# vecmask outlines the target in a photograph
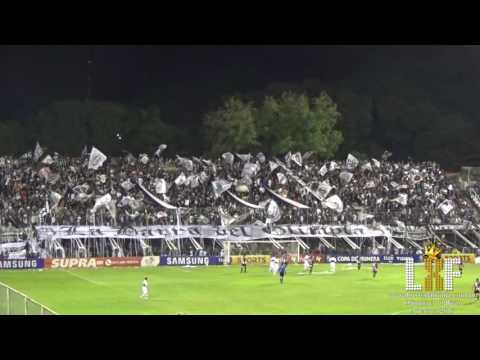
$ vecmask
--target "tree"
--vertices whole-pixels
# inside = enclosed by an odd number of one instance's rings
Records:
[[[256,123],[255,119],[256,111],[252,103],[243,101],[237,97],[230,97],[224,103],[222,107],[215,111],[207,113],[204,122],[206,140],[208,144],[210,154],[215,156],[227,151],[242,152],[247,152],[251,151],[258,145]]]
[[[332,100],[325,92],[311,99],[307,95],[291,92],[284,92],[279,97],[267,96],[258,114],[257,126],[259,135],[259,139],[263,149],[273,154],[285,153],[289,151],[315,151],[320,156],[325,158],[334,156],[339,146],[343,140],[341,132],[336,129],[340,114]]]

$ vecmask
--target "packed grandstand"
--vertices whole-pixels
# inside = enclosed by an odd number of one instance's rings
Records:
[[[153,155],[141,154],[137,157],[127,152],[124,157],[108,157],[93,146],[89,153],[85,147],[81,157],[76,158],[46,153],[37,142],[35,150],[20,157],[0,157],[0,224],[2,228],[2,246],[0,256],[7,257],[24,250],[10,244],[25,243],[27,254],[32,248],[45,247],[48,231],[74,235],[78,229],[89,227],[89,237],[105,234],[112,238],[125,233],[171,226],[228,228],[241,225],[260,228],[270,238],[276,238],[275,227],[282,225],[310,226],[361,226],[372,231],[370,237],[378,236],[373,229],[383,229],[390,240],[395,233],[411,239],[398,248],[421,248],[411,241],[415,234],[408,236],[408,229],[414,229],[425,237],[436,236],[433,228],[454,230],[459,237],[455,237],[460,245],[476,249],[476,240],[468,240],[467,233],[475,231],[478,220],[476,189],[463,186],[449,177],[435,162],[391,162],[387,153],[379,159],[359,160],[350,153],[346,160],[321,160],[313,153],[289,153],[282,157],[267,157],[263,154],[246,154],[226,153],[215,159],[177,157],[168,159],[162,155],[167,145],[161,145]],[[143,239],[163,238],[150,231]],[[44,251],[45,256],[57,256],[50,251]],[[208,238],[207,229],[201,238]],[[199,238],[190,232],[189,237]],[[8,234],[16,234],[13,240]]]

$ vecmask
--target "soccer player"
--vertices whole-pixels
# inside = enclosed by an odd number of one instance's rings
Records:
[[[307,254],[304,258],[304,272],[306,273],[310,268],[310,256],[308,255]]]
[[[463,261],[460,257],[459,269],[460,275],[463,275],[463,271],[464,267]]]
[[[476,300],[480,300],[480,280],[477,278],[474,284],[474,295],[476,299]]]
[[[246,257],[247,256],[243,255],[241,257],[241,274],[242,272],[246,273],[247,271],[247,262]]]
[[[360,257],[357,257],[356,264],[357,262],[357,268],[359,272],[361,268],[361,264]]]
[[[276,268],[276,261],[277,261],[275,256],[272,256],[271,258],[269,270],[271,272],[274,274],[275,274],[277,269]]]
[[[280,284],[282,284],[283,286],[284,277],[286,273],[286,268],[288,264],[287,258],[285,257],[283,257],[280,263],[279,272],[280,280]]]
[[[309,271],[310,276],[312,273],[315,260],[315,256],[311,256],[310,258]]]
[[[336,271],[336,259],[334,257],[330,257],[330,272],[335,273]]]
[[[142,291],[141,298],[148,299],[149,294],[148,285],[148,279],[149,278],[145,277],[143,282],[142,285]]]
[[[372,265],[373,278],[375,278],[378,272],[378,263],[374,262]]]

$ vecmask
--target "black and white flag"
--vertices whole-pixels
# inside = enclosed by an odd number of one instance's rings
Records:
[[[54,162],[53,158],[49,155],[47,155],[42,161],[43,165],[44,164],[50,165],[54,163]]]
[[[276,163],[272,161],[269,161],[270,172],[272,172],[277,168],[280,166]]]
[[[143,153],[139,155],[139,162],[140,162],[145,165],[148,163],[149,159],[148,155]]]
[[[177,159],[182,167],[183,167],[188,171],[193,171],[193,161],[189,159],[181,157],[177,155]]]
[[[174,181],[174,182],[176,185],[177,186],[181,186],[185,184],[187,179],[184,173],[182,172]]]
[[[250,178],[254,177],[257,173],[258,169],[259,171],[257,164],[247,162],[244,166],[242,171],[241,176],[242,178],[246,177],[250,177]]]
[[[400,193],[396,198],[391,201],[396,202],[397,202],[401,204],[402,206],[406,206],[408,201],[408,195],[403,193]]]
[[[236,153],[237,157],[243,161],[245,162],[249,162],[251,158],[251,154],[240,154]]]
[[[300,152],[298,152],[296,153],[291,156],[291,160],[299,166],[301,167],[302,165],[302,156]]]
[[[272,199],[270,199],[267,207],[266,208],[266,216],[273,224],[281,219],[282,213],[280,208],[276,202]]]
[[[337,196],[339,195],[334,195],[326,199],[322,204],[323,206],[331,209],[339,213],[343,212],[343,204],[342,200]]]
[[[92,147],[92,151],[91,151],[89,160],[88,165],[88,169],[92,169],[96,170],[101,167],[107,158],[108,157],[101,152],[101,151],[94,147]]]
[[[265,155],[261,152],[257,154],[257,158],[260,162],[261,163],[265,163],[266,159]]]
[[[288,182],[287,178],[283,173],[279,172],[275,175],[277,175],[278,182],[282,185],[286,185]]]
[[[157,149],[154,154],[157,157],[159,157],[162,152],[166,149],[167,149],[167,145],[165,144],[161,144]]]
[[[377,160],[373,158],[372,157],[372,161],[375,167],[380,168],[380,162]]]
[[[39,143],[38,141],[36,144],[36,146],[33,155],[33,159],[35,162],[39,160],[43,154],[43,152],[44,152]]]
[[[353,177],[353,174],[349,172],[345,171],[344,171],[339,174],[339,176],[340,180],[346,184],[350,182]]]
[[[438,207],[443,213],[444,215],[448,215],[448,214],[452,209],[453,211],[454,206],[452,201],[450,200],[446,200],[442,202]]]
[[[328,173],[328,170],[326,164],[324,164],[320,169],[318,173],[323,177],[324,176]]]
[[[338,166],[336,162],[335,161],[331,161],[330,164],[330,169],[328,170],[333,171],[338,168]]]
[[[166,181],[164,180],[166,179],[156,179],[154,186],[155,186],[155,192],[158,194],[166,194],[168,190],[168,186]]]
[[[228,152],[223,154],[222,153],[222,158],[227,164],[232,165],[234,162],[234,155],[232,153]]]
[[[317,189],[317,193],[321,199],[325,199],[328,195],[333,187],[328,183],[324,181],[319,184]]]
[[[369,162],[365,163],[365,164],[361,166],[361,170],[364,171],[370,171],[371,173],[372,169],[372,164],[371,166],[370,162]]]
[[[215,197],[217,197],[217,198],[224,192],[230,189],[232,185],[233,184],[223,179],[219,179],[221,180],[212,181],[212,187]]]
[[[359,163],[358,159],[351,154],[348,154],[346,161],[346,163],[347,169],[351,170],[355,169],[358,165]]]

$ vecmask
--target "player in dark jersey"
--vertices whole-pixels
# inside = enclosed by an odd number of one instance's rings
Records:
[[[278,273],[279,271],[280,280],[280,284],[283,284],[285,273],[286,275],[286,268],[288,264],[287,258],[285,257],[284,256],[281,260],[279,269]]]
[[[474,284],[474,295],[476,299],[476,300],[480,300],[480,280],[477,278]]]
[[[464,264],[462,259],[460,257],[459,270],[460,274],[463,275]]]
[[[313,254],[310,258],[309,271],[310,276],[312,273],[315,260],[315,256]]]
[[[246,273],[247,271],[247,262],[246,257],[247,256],[243,255],[241,257],[241,274],[242,272]]]
[[[372,265],[373,278],[375,278],[378,272],[378,263],[374,262]]]
[[[356,261],[357,265],[357,269],[360,270],[361,268],[361,262],[359,257],[358,256]]]

